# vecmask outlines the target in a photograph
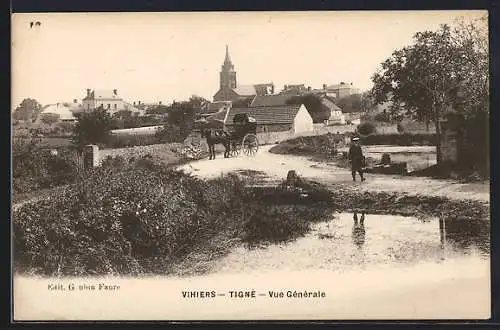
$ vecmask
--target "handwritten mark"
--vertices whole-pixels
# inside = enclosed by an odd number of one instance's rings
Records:
[[[37,27],[41,26],[41,23],[39,21],[33,22],[34,21],[30,22],[30,28],[33,28],[33,26],[37,26]]]

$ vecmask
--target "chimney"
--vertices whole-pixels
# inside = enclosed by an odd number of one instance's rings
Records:
[[[323,90],[326,90],[327,88],[327,84],[323,84]]]
[[[114,89],[113,92],[114,95],[117,95],[117,89]]]
[[[86,89],[87,95],[87,97],[90,97],[90,93],[91,89]]]
[[[74,99],[73,102],[74,103],[76,104],[77,103],[77,99]]]

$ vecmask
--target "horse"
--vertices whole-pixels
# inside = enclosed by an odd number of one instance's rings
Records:
[[[229,133],[225,131],[221,130],[207,129],[201,130],[201,136],[206,138],[207,144],[209,148],[210,160],[215,159],[215,144],[221,144],[225,147],[224,158],[228,158],[230,153],[231,138]]]

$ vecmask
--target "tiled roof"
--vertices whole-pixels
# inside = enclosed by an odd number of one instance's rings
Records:
[[[215,113],[207,118],[207,120],[212,121],[221,121],[223,122],[225,118],[227,111],[226,109],[226,111],[222,111]]]
[[[230,106],[232,102],[228,101],[217,101],[209,104],[207,108],[202,111],[204,114],[215,113],[216,113]]]
[[[257,107],[241,108],[231,108],[228,115],[226,120],[226,124],[231,125],[233,124],[233,119],[236,114],[245,114],[256,119],[258,125],[267,124],[292,124],[301,106],[302,105],[288,105],[284,106]]]
[[[287,94],[277,94],[275,95],[257,95],[254,99],[250,105],[250,107],[275,106],[280,106],[287,105],[287,101],[293,97],[293,95]]]
[[[323,98],[322,99],[322,103],[331,111],[341,111],[342,109],[333,102],[331,98],[325,97]]]
[[[235,91],[238,95],[243,96],[249,96],[256,95],[256,90],[254,85],[240,85],[233,89],[234,93]]]

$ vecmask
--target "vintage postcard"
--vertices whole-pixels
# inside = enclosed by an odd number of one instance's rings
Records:
[[[491,315],[490,266],[489,73],[488,11],[320,11],[316,12],[270,12],[34,13],[12,14],[12,192],[13,320],[358,320],[489,319]]]

